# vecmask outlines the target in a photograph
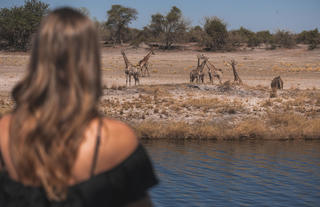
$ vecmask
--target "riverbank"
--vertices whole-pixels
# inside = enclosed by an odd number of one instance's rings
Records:
[[[105,115],[126,122],[134,128],[141,139],[176,139],[229,140],[262,139],[290,140],[299,139],[320,139],[320,90],[315,88],[306,90],[290,89],[279,91],[277,98],[270,98],[270,90],[266,87],[255,87],[243,85],[205,85],[183,84],[169,84],[165,85],[149,85],[126,88],[126,87],[105,88],[99,106],[100,112]],[[0,113],[4,113],[12,108],[12,103],[8,97],[1,97],[0,102]]]
[[[270,90],[265,87],[258,87],[231,85],[206,85],[176,84],[172,85],[141,86],[133,88],[109,89],[105,90],[105,94],[101,102],[100,108],[103,113],[114,118],[123,120],[133,126],[136,130],[138,135],[143,139],[197,139],[228,140],[257,139],[277,139],[282,140],[305,139],[320,139],[320,90],[314,89],[304,90],[294,89],[290,89],[279,91],[277,98],[270,98]]]
[[[213,64],[224,71],[221,86],[216,79],[213,84],[209,83],[206,73],[204,84],[189,84],[189,71],[196,66],[197,51],[155,51],[155,55],[150,57],[150,77],[141,77],[139,86],[125,86],[124,62],[119,48],[102,48],[102,76],[103,94],[99,106],[101,113],[107,116],[124,121],[133,127],[141,139],[182,139],[227,140],[260,139],[279,139],[283,140],[302,139],[320,139],[320,50],[308,51],[302,48],[289,50],[281,49],[273,51],[258,50],[226,53],[217,53],[209,52],[205,54]],[[9,98],[9,94],[15,84],[23,77],[29,56],[29,53],[0,53],[0,115],[12,109],[13,103]],[[279,74],[284,82],[284,90],[278,90],[276,98],[270,98],[270,83],[273,78]],[[146,54],[148,50],[141,49],[126,49],[127,55],[131,62],[136,63]],[[233,76],[231,68],[227,62],[232,59],[236,60],[238,72],[244,84],[240,85],[232,84]]]

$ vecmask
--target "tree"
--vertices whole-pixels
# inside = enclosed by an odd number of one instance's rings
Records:
[[[256,33],[256,36],[259,42],[259,43],[263,43],[266,44],[270,43],[270,42],[272,38],[272,36],[268,30],[263,30],[265,31],[260,31]]]
[[[317,28],[316,29],[308,31],[303,31],[299,34],[297,36],[297,42],[300,43],[308,44],[309,46],[309,50],[315,49],[320,42],[320,34]]]
[[[158,13],[151,16],[151,22],[148,28],[155,38],[165,43],[165,49],[170,49],[173,43],[178,42],[181,38],[186,32],[186,30],[188,23],[183,19],[181,10],[177,7],[173,6],[170,11],[166,16],[163,15]]]
[[[199,26],[194,26],[196,27],[192,27],[189,31],[188,34],[189,36],[188,40],[191,42],[196,42],[200,43],[202,40],[204,33],[203,29]]]
[[[234,41],[238,41],[240,42],[235,42],[232,44],[239,45],[242,43],[247,43],[247,46],[250,47],[258,46],[259,45],[259,41],[255,33],[243,27],[240,27],[240,29],[229,32],[230,39],[231,39]]]
[[[23,6],[19,7],[14,7],[9,9],[7,8],[2,8],[0,11],[0,35],[2,39],[6,41],[8,46],[16,49],[20,49],[25,50],[27,47],[27,45],[30,41],[31,36],[37,29],[43,16],[47,15],[49,5],[41,2],[37,0],[27,0]]]
[[[275,33],[273,37],[273,41],[281,47],[288,48],[293,48],[296,44],[293,35],[288,31],[280,30]]]
[[[226,30],[226,25],[222,20],[217,17],[206,17],[205,19],[204,30],[206,34],[203,41],[207,48],[211,50],[218,50],[223,49],[226,44],[227,39],[228,35],[227,28]]]
[[[106,25],[115,36],[116,37],[115,41],[118,43],[122,44],[123,40],[124,32],[129,30],[128,29],[128,24],[137,19],[137,15],[138,13],[135,9],[131,8],[124,7],[120,5],[112,5],[112,8],[109,10],[107,12],[108,19],[107,20]]]
[[[166,20],[164,16],[162,14],[158,13],[151,16],[151,22],[149,26],[147,28],[154,37],[157,38],[161,37],[165,32],[166,28]]]

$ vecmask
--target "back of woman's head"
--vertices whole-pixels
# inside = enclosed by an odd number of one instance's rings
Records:
[[[44,18],[34,39],[30,60],[26,77],[15,87],[12,93],[16,106],[12,118],[10,133],[11,140],[10,145],[12,156],[19,178],[26,183],[42,185],[45,189],[50,199],[61,200],[66,196],[67,182],[71,175],[71,169],[76,157],[78,147],[83,137],[83,131],[88,122],[98,115],[97,110],[97,103],[101,93],[100,70],[100,59],[98,39],[94,24],[86,17],[77,11],[69,8],[62,8],[54,11]]]

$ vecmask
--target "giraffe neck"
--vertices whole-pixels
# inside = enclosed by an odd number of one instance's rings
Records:
[[[123,57],[126,65],[126,68],[130,67],[128,66],[131,65],[124,52],[122,52]]]
[[[151,51],[146,55],[145,60],[145,61],[149,61],[148,60],[150,57],[152,53],[152,51]]]
[[[199,71],[201,71],[201,73],[207,61],[205,59],[201,64],[199,68]]]
[[[235,65],[233,63],[232,66],[233,71],[235,71]]]
[[[147,62],[149,59],[152,53],[152,51],[150,51],[139,63],[139,65],[141,65]]]

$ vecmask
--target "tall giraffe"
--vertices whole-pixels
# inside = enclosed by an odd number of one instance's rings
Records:
[[[200,59],[202,58],[202,54],[200,55],[199,53],[197,56],[198,61],[197,62],[197,67],[195,69],[191,70],[190,75],[190,84],[191,82],[192,84],[195,79],[197,83],[198,81],[198,72],[197,68],[198,69],[200,65]]]
[[[204,75],[203,71],[204,67],[205,66],[207,61],[208,61],[208,58],[202,54],[201,55],[197,55],[198,61],[197,67],[190,72],[190,80],[191,84],[195,79],[198,84],[200,81],[201,80],[203,84],[204,80]],[[204,59],[202,63],[200,65],[200,60],[203,59]]]
[[[151,49],[148,53],[143,59],[138,62],[138,66],[140,67],[141,73],[142,76],[146,76],[146,72],[149,78],[150,75],[149,70],[148,66],[149,66],[148,62],[152,54],[153,55],[155,54],[152,48]]]
[[[136,67],[132,64],[130,62],[126,56],[125,52],[123,51],[125,50],[121,50],[121,53],[123,57],[126,67],[125,68],[126,81],[126,85],[128,85],[128,81],[130,86],[131,84],[131,76],[133,77],[135,81],[135,86],[138,82],[139,85],[139,72],[137,68],[138,67]]]
[[[234,76],[234,82],[241,85],[242,83],[242,81],[237,72],[235,66],[237,63],[233,58],[229,63],[232,67],[233,72]]]
[[[208,72],[210,83],[213,84],[213,77],[216,77],[219,81],[220,85],[222,82],[222,77],[223,73],[222,69],[216,68],[213,64],[208,61],[208,65],[207,63],[206,65],[208,69]],[[213,67],[212,68],[210,67],[209,66],[209,65]]]
[[[202,59],[204,59],[200,66],[198,66],[198,77],[199,75],[198,80],[199,83],[200,79],[203,84],[204,82],[204,72],[203,70],[208,60],[209,59],[205,56],[204,55]]]

